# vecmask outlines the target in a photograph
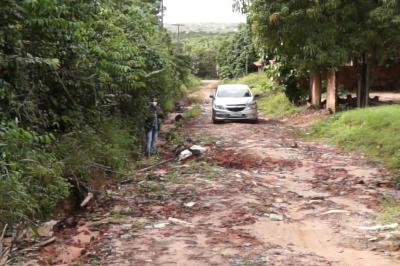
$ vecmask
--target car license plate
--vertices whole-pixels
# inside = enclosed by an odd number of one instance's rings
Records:
[[[243,116],[240,114],[230,114],[231,117],[238,118]]]

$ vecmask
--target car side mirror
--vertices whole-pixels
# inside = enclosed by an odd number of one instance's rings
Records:
[[[209,95],[210,98],[213,99],[215,98],[213,94]]]
[[[261,95],[259,94],[255,94],[254,97],[255,98],[257,99],[261,97]]]

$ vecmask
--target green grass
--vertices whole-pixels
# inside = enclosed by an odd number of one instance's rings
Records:
[[[264,114],[272,116],[278,118],[286,116],[296,112],[298,112],[303,108],[295,106],[293,103],[292,104],[283,92],[278,92],[262,98],[257,101],[258,105],[258,109]]]
[[[394,170],[397,175],[395,182],[400,186],[400,105],[393,105],[389,106],[374,107],[365,109],[359,109],[340,113],[326,120],[320,122],[314,125],[311,137],[323,139],[331,143],[336,144],[349,150],[361,151],[366,155],[376,160],[381,161]],[[392,199],[386,199],[383,205],[383,210],[378,214],[378,220],[384,223],[400,222],[400,204]]]
[[[280,85],[279,85],[268,77],[266,73],[253,73],[248,75],[241,78],[230,80],[226,80],[221,83],[229,84],[238,83],[243,84],[247,84],[252,90],[254,94],[269,94],[273,92],[277,91],[281,89]]]
[[[384,223],[400,222],[400,204],[397,202],[391,199],[386,199],[383,205],[384,208],[383,211],[378,214],[378,220]]]
[[[238,79],[223,81],[223,83],[229,84],[233,83],[237,83],[246,84],[251,88],[253,93],[263,96],[257,101],[259,110],[263,114],[278,118],[300,111],[301,109],[289,101],[289,100],[286,96],[282,91],[282,87],[274,81],[268,77],[267,73],[253,73]]]
[[[386,165],[395,170],[400,174],[400,105],[374,107],[365,109],[361,109],[340,113],[326,120],[317,123],[313,128],[312,136],[319,138],[325,139],[332,143],[337,144],[349,150],[355,150],[360,151],[374,159],[384,162]],[[400,176],[396,182],[400,183]]]
[[[197,104],[194,106],[189,110],[185,112],[184,112],[183,116],[187,119],[191,119],[196,118],[200,116],[201,116],[201,109],[200,105]]]
[[[187,79],[184,84],[182,84],[180,88],[181,96],[185,96],[197,90],[201,84],[201,79],[198,78],[192,75],[190,75]]]
[[[187,87],[190,93],[191,92],[192,92],[196,90],[201,84],[201,79],[192,75],[190,75],[187,80],[186,84],[185,84]]]

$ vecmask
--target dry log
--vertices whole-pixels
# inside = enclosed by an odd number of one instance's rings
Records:
[[[165,160],[161,162],[145,168],[141,169],[136,172],[140,173],[145,172],[152,169],[156,167],[164,164],[174,160],[176,158],[170,158],[172,159]]]
[[[81,208],[86,207],[84,206],[88,206],[86,205],[94,198],[94,194],[90,192],[89,192],[85,199],[84,199],[80,205]]]

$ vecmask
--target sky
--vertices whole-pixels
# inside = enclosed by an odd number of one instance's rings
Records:
[[[239,13],[232,11],[233,0],[164,0],[164,5],[166,9],[164,20],[164,22],[168,24],[177,23],[201,23],[206,22],[229,23],[245,22],[245,17]]]

